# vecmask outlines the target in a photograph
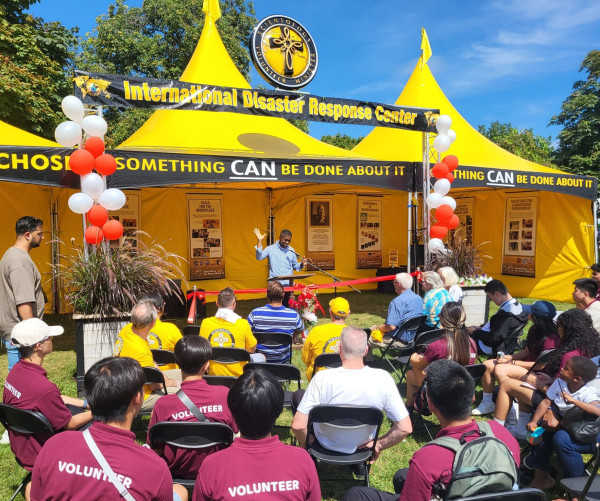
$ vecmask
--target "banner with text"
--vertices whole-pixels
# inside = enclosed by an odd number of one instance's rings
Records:
[[[359,196],[357,205],[358,209],[358,238],[357,261],[357,268],[378,268],[382,266],[382,199],[369,197]]]
[[[335,258],[333,236],[333,197],[320,197],[311,197],[306,199],[306,217],[307,239],[307,256],[317,268],[330,270],[335,269]],[[309,265],[307,271],[314,269]]]
[[[538,195],[507,195],[506,204],[504,241],[502,263],[502,274],[535,277],[535,267],[537,215]]]
[[[114,106],[124,108],[172,109],[229,112],[303,120],[397,128],[418,131],[434,130],[432,125],[439,114],[439,109],[429,109],[391,105],[381,103],[347,99],[316,96],[276,90],[234,88],[169,80],[84,72],[75,70],[75,95],[88,105]]]
[[[188,207],[188,224],[190,248],[189,257],[190,269],[189,280],[195,280],[225,278],[225,265],[223,249],[222,204],[222,197],[195,195],[187,195]]]

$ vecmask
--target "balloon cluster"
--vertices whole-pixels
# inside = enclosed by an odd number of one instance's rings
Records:
[[[78,214],[86,214],[86,219],[90,225],[85,231],[84,240],[89,244],[98,244],[104,240],[115,240],[121,237],[124,230],[122,224],[117,220],[108,220],[108,210],[117,210],[123,207],[126,201],[126,196],[121,190],[113,188],[105,189],[105,180],[102,176],[112,175],[116,170],[117,165],[114,156],[104,153],[105,145],[102,138],[107,130],[107,123],[103,118],[97,115],[89,115],[84,117],[84,106],[80,99],[74,96],[66,96],[62,102],[62,110],[70,120],[59,124],[55,131],[55,137],[58,143],[66,147],[81,146],[83,130],[86,136],[84,148],[77,149],[69,156],[69,167],[76,174],[81,175],[81,192],[73,194],[68,201],[69,209]]]
[[[459,224],[459,217],[454,213],[456,202],[448,193],[454,180],[453,172],[458,166],[458,158],[453,155],[447,155],[431,169],[431,174],[436,180],[433,186],[433,190],[426,199],[427,206],[431,209],[435,209],[434,216],[437,222],[430,227],[430,238],[427,249],[432,252],[438,252],[444,250],[444,244],[442,240],[447,235],[448,231],[456,228]],[[447,115],[440,115],[437,120],[436,125],[438,133],[434,141],[434,147],[440,154],[447,151],[456,138],[456,133],[450,129],[453,120]]]

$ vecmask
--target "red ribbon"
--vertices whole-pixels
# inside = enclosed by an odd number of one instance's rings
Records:
[[[187,321],[189,325],[195,323],[196,309],[196,305],[197,299],[201,304],[205,299],[205,293],[198,291],[193,291],[185,296],[188,300],[192,299]]]

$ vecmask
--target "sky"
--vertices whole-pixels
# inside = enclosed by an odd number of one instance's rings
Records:
[[[254,0],[257,20],[275,14],[290,16],[305,26],[316,42],[320,65],[313,81],[303,90],[316,95],[392,103],[397,99],[416,64],[420,54],[421,28],[426,28],[433,54],[428,64],[439,85],[461,115],[475,127],[493,122],[510,123],[518,129],[532,129],[535,134],[555,139],[561,127],[547,125],[552,116],[558,114],[575,81],[585,79],[586,74],[579,72],[581,62],[590,50],[600,49],[600,9],[596,0],[463,0],[457,2],[382,0],[303,0],[299,2]],[[96,17],[107,12],[110,1],[42,0],[30,8],[29,12],[48,21],[59,21],[67,27],[79,27],[82,36],[94,29]],[[369,127],[311,122],[309,132],[316,137],[339,132],[363,137],[370,131]],[[251,74],[251,84],[268,86],[254,69]],[[141,0],[126,0],[127,5],[140,6]]]

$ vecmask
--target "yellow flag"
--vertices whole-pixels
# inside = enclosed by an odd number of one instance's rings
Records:
[[[204,0],[202,9],[205,14],[206,15],[210,14],[214,21],[218,20],[221,16],[220,6],[219,4],[219,0]]]
[[[431,48],[425,28],[422,28],[422,39],[421,43],[422,55],[421,69],[425,65],[431,56],[432,52]]]

